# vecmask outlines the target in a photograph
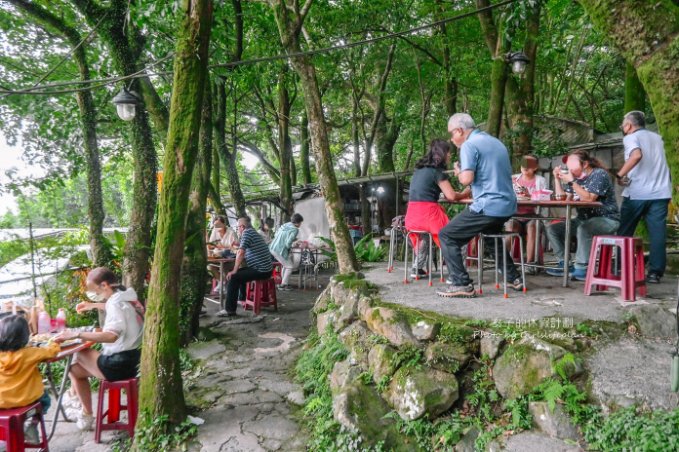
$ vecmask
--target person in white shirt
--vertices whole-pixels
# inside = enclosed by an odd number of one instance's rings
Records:
[[[77,353],[69,374],[72,385],[82,405],[82,411],[77,417],[77,426],[82,430],[91,430],[94,419],[93,414],[89,377],[95,377],[101,380],[116,381],[137,377],[141,353],[140,347],[143,335],[144,309],[133,288],[126,288],[119,283],[116,275],[109,268],[99,267],[89,272],[86,282],[86,294],[94,303],[80,303],[75,307],[78,313],[96,309],[106,311],[106,319],[101,332],[79,332],[66,330],[53,340],[59,343],[72,339],[102,343],[102,352],[89,348]]]
[[[630,111],[624,117],[621,127],[624,136],[623,141],[625,163],[616,175],[619,184],[625,187],[622,194],[623,198],[620,213],[620,224],[617,234],[621,236],[633,236],[639,221],[643,218],[646,224],[650,241],[650,254],[648,264],[647,282],[659,283],[666,266],[666,225],[669,202],[672,196],[672,186],[670,173],[666,158],[663,140],[661,136],[645,128],[645,114],[640,111]]]

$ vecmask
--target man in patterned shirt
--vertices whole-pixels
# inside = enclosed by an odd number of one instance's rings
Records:
[[[568,172],[562,173],[558,165],[553,172],[555,179],[555,190],[557,195],[561,195],[567,192],[573,197],[587,202],[601,202],[601,207],[587,208],[577,208],[577,217],[571,221],[571,236],[577,237],[577,248],[574,267],[571,274],[574,279],[584,281],[589,261],[592,240],[594,235],[608,235],[615,234],[619,226],[619,211],[615,198],[614,188],[608,173],[599,160],[593,157],[585,150],[577,150],[570,153],[566,161]],[[547,226],[546,233],[555,254],[560,261],[557,268],[547,269],[546,273],[551,276],[563,276],[563,269],[565,230],[565,221]],[[561,184],[567,185],[565,191]]]
[[[237,253],[233,270],[226,275],[227,285],[226,301],[221,311],[216,314],[220,317],[235,317],[238,298],[244,299],[245,295],[246,283],[250,281],[270,278],[273,270],[272,259],[269,249],[262,237],[251,225],[251,219],[247,216],[238,218],[238,232],[240,236],[240,246]],[[242,266],[244,260],[247,266]]]

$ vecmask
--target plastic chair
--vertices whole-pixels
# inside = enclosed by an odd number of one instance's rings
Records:
[[[410,236],[414,234],[419,236],[424,235],[428,236],[429,242],[428,267],[428,285],[432,287],[433,252],[433,236],[430,232],[426,231],[411,230],[405,232],[405,245],[404,268],[404,283],[409,284],[408,271],[408,248],[410,241]],[[437,247],[439,251],[440,282],[444,282],[443,271],[443,261],[441,248]],[[411,247],[413,250],[413,260],[415,257],[415,253],[414,248],[411,243]],[[419,280],[419,276],[417,274],[414,280]]]
[[[95,436],[95,442],[99,444],[101,437],[101,432],[111,430],[122,430],[127,431],[130,438],[134,438],[134,433],[138,412],[138,378],[132,378],[127,380],[113,381],[115,382],[104,380],[100,382],[98,397],[98,403],[96,415]],[[127,423],[120,422],[120,412],[125,409],[128,414],[128,419]],[[126,394],[126,405],[121,405],[121,390],[125,390]],[[104,411],[104,402],[106,390],[108,393],[108,406],[106,411]],[[103,423],[106,416],[107,422]]]
[[[273,307],[276,312],[277,308],[276,286],[273,278],[268,278],[268,279],[248,281],[246,288],[246,299],[239,302],[244,310],[252,310],[255,316],[260,314],[262,307]]]
[[[585,283],[584,294],[591,295],[593,285],[596,285],[596,291],[606,290],[608,286],[620,288],[622,297],[626,301],[636,301],[636,288],[642,296],[646,295],[645,269],[643,243],[640,238],[615,236],[594,236],[592,243]],[[620,275],[614,275],[613,248],[617,246],[620,250]]]
[[[39,449],[43,451],[48,451],[49,449],[42,410],[42,406],[39,401],[27,406],[17,408],[0,410],[0,440],[6,441],[7,452],[21,452],[28,448],[35,449]],[[24,434],[24,425],[28,413],[34,409],[36,413],[30,416],[34,418],[38,417],[39,422],[41,441],[37,444],[27,443]]]

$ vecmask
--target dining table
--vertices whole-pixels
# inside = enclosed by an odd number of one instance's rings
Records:
[[[219,285],[218,298],[213,298],[211,294],[203,299],[219,304],[222,309],[224,308],[224,303],[226,295],[226,284],[225,277],[230,263],[232,268],[235,261],[235,257],[223,258],[210,257],[208,260],[208,266],[212,266],[219,269]]]
[[[51,438],[54,435],[60,412],[65,421],[72,422],[68,418],[62,404],[69,372],[73,362],[74,355],[81,351],[92,347],[95,343],[91,341],[81,341],[68,345],[62,345],[61,350],[56,357],[45,361],[45,376],[49,384],[49,388],[57,398],[56,408],[51,423],[50,432],[48,436],[48,442]],[[61,378],[61,382],[57,382],[56,376],[51,366],[56,362],[65,360],[64,372]]]
[[[596,201],[585,201],[573,199],[551,199],[547,200],[535,199],[517,199],[518,206],[526,206],[535,207],[536,211],[536,216],[514,215],[510,218],[528,218],[538,220],[536,223],[536,250],[539,250],[538,245],[540,238],[540,226],[543,220],[565,220],[565,236],[563,266],[563,272],[562,287],[568,287],[569,277],[569,268],[571,237],[571,227],[573,208],[592,208],[601,207],[603,203]],[[551,208],[565,208],[565,217],[553,217],[541,215],[543,209],[548,209]],[[441,200],[440,203],[447,204],[458,204],[469,205],[473,203],[473,199],[469,198],[455,201]]]

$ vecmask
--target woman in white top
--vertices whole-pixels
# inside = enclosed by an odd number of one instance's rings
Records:
[[[77,426],[82,430],[91,430],[93,421],[91,393],[88,379],[92,376],[102,380],[117,381],[136,377],[140,360],[143,331],[144,309],[138,300],[136,292],[131,288],[126,288],[119,283],[116,275],[108,268],[100,267],[94,269],[88,274],[86,284],[87,295],[94,303],[80,303],[75,307],[78,313],[96,309],[105,310],[106,319],[101,332],[85,332],[65,331],[54,339],[59,343],[75,338],[103,344],[101,353],[93,349],[86,349],[77,353],[69,374],[74,389],[82,405],[82,412],[78,415]]]

